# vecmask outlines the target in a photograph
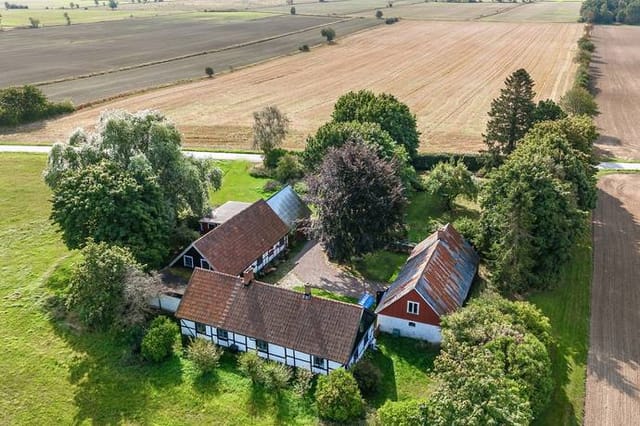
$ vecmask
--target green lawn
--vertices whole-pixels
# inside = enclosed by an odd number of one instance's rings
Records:
[[[351,297],[335,293],[319,288],[312,288],[310,293],[314,296],[320,297],[328,299],[340,301],[342,302],[356,304],[359,299]],[[297,286],[292,289],[303,294],[304,290],[304,286]]]
[[[592,271],[592,258],[591,237],[590,233],[574,251],[572,261],[565,266],[555,288],[551,290],[532,295],[529,299],[550,319],[554,337],[557,343],[557,349],[552,353],[553,373],[556,384],[550,405],[536,424],[543,425],[582,425],[585,393],[586,368],[589,339],[590,290]]]
[[[210,201],[214,206],[218,206],[228,201],[254,202],[261,198],[267,198],[275,192],[265,192],[263,188],[269,179],[263,178],[256,178],[249,175],[249,171],[254,164],[247,161],[219,161],[215,163],[220,167],[224,174],[222,186],[220,190],[210,193]]]

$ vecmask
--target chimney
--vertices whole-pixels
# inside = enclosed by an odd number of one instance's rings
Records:
[[[311,287],[309,284],[305,284],[304,289],[304,294],[303,299],[307,300],[311,299]]]
[[[254,272],[252,268],[249,268],[243,272],[242,276],[243,280],[243,284],[246,286],[250,285],[254,278]]]

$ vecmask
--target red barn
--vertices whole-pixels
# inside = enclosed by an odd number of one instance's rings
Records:
[[[378,326],[381,331],[398,335],[439,343],[441,339],[440,328],[440,316],[453,312],[462,306],[467,297],[478,267],[479,258],[472,246],[448,223],[416,246],[395,281],[383,295],[376,310],[378,317]]]

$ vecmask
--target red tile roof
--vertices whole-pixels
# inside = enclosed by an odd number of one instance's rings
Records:
[[[263,199],[254,203],[199,239],[193,244],[215,270],[234,275],[239,275],[259,257],[266,252],[282,238],[287,235],[289,230],[287,226],[269,206]]]
[[[244,285],[243,278],[198,268],[194,272],[176,313],[176,317],[207,324],[254,338],[345,364],[349,361],[359,335],[361,321],[365,322],[365,331],[373,321],[374,315],[362,315],[365,311],[361,306],[317,297],[305,299],[301,293],[253,280],[249,285]]]
[[[409,292],[415,289],[439,316],[452,312],[461,307],[467,296],[476,273],[479,261],[479,257],[471,245],[456,231],[452,225],[448,224],[443,227],[418,244],[413,250],[409,258],[396,279],[384,295],[375,312],[380,312]]]

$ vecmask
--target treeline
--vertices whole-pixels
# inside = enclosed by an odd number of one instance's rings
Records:
[[[617,1],[611,0],[586,0],[581,7],[580,13],[582,22],[605,24],[611,24],[615,22],[635,25],[640,23],[640,0],[621,0]]]
[[[40,90],[33,86],[26,85],[21,87],[11,87],[0,90],[0,126],[14,126],[39,120],[74,111],[74,106],[68,101],[58,103],[50,102]]]
[[[28,5],[15,4],[7,2],[5,2],[4,5],[5,5],[5,9],[9,10],[10,9],[28,9]]]

